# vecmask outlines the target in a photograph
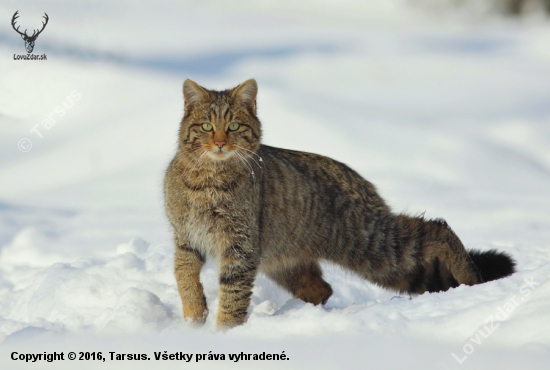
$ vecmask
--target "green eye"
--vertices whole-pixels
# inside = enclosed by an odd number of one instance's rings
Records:
[[[207,131],[207,132],[211,131],[213,127],[212,126],[211,124],[207,123],[203,123],[202,126],[203,130]]]
[[[229,125],[229,130],[231,131],[235,131],[241,126],[238,123],[234,122]]]

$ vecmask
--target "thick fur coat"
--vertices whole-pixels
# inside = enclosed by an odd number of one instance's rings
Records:
[[[514,272],[514,262],[506,253],[468,251],[445,221],[393,213],[378,194],[374,186],[346,165],[321,155],[275,148],[261,144],[261,125],[256,113],[257,83],[250,79],[233,89],[222,91],[208,90],[187,79],[183,87],[185,111],[180,127],[178,152],[167,169],[165,180],[165,203],[167,213],[174,230],[175,252],[175,275],[182,301],[184,317],[196,323],[204,322],[208,312],[199,275],[207,257],[218,258],[220,288],[217,324],[221,329],[241,325],[245,321],[255,275],[261,271],[295,297],[314,304],[325,304],[332,293],[332,288],[323,278],[319,262],[324,260],[338,264],[385,288],[412,294],[440,291],[463,284],[472,285],[506,276]]]

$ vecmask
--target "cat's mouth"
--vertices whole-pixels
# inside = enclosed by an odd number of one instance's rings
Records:
[[[224,150],[223,148],[217,148],[214,150],[212,150],[208,152],[209,157],[214,160],[225,160],[229,158],[233,155],[233,151]]]

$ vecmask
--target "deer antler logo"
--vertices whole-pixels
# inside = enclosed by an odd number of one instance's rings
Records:
[[[19,31],[19,25],[16,29],[16,20],[19,16],[17,10],[13,15],[11,23],[14,30],[21,35],[21,37],[25,42],[25,46],[28,54],[32,53],[34,46],[36,40],[40,33],[43,31],[47,24],[49,19],[47,13],[44,13],[45,22],[42,22],[43,25],[41,30],[35,30],[31,36],[27,35],[27,30],[23,33]]]

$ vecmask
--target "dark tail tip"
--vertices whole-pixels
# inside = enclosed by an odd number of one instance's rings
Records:
[[[509,254],[492,249],[488,251],[469,250],[468,253],[481,274],[483,281],[487,282],[508,276],[514,273],[515,271],[516,262]]]

